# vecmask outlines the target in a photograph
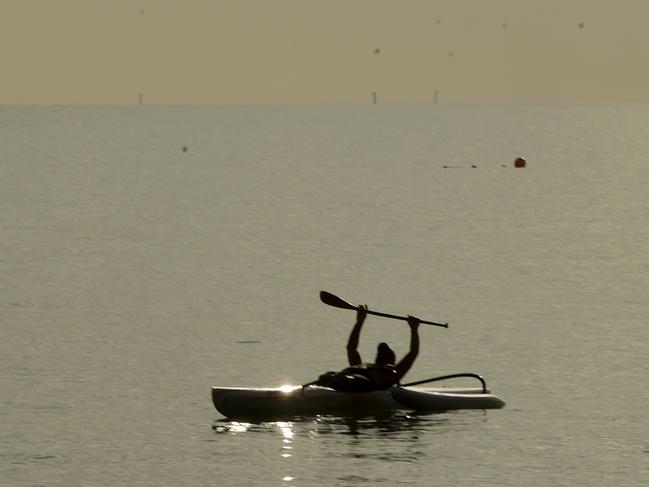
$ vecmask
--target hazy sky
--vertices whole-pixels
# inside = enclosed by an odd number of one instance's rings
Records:
[[[440,103],[649,101],[649,0],[0,0],[0,104],[137,104],[139,93],[143,93],[145,103],[178,104],[285,103],[370,103],[372,91],[379,93],[379,102],[432,102],[437,89]]]

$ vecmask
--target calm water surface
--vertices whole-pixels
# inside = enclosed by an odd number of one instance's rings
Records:
[[[649,215],[649,107],[640,104],[584,107],[450,107],[416,106],[158,108],[0,108],[0,484],[13,486],[186,485],[366,486],[374,484],[468,486],[644,486],[649,484],[648,356]],[[355,315],[319,303],[321,288],[378,310],[449,322],[450,328],[421,327],[421,353],[408,380],[464,371],[482,373],[491,389],[507,401],[506,409],[360,419],[320,418],[289,422],[250,424],[226,421],[211,405],[210,386],[253,386],[303,383],[345,364],[345,343]],[[377,341],[388,340],[400,356],[408,347],[407,326],[370,316],[361,337],[361,353],[369,359]],[[514,170],[512,160],[522,154],[529,167]]]

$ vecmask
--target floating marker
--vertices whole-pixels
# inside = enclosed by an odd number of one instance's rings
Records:
[[[524,158],[520,157],[517,157],[514,162],[514,166],[517,168],[523,168],[526,166],[526,162]]]

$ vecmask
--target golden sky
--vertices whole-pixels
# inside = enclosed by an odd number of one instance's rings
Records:
[[[140,92],[148,104],[369,103],[375,91],[381,103],[433,102],[436,90],[440,103],[541,103],[631,101],[649,101],[649,0],[0,0],[0,104],[137,104]]]

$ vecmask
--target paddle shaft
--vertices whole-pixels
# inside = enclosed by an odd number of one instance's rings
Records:
[[[395,315],[369,310],[367,310],[367,314],[370,314],[382,317],[406,321],[409,319],[407,317]],[[420,320],[420,323],[448,328],[448,323],[445,324],[428,321]]]
[[[357,310],[358,307],[333,294],[326,291],[320,291],[320,298],[322,302],[328,305],[344,309]],[[389,314],[370,310],[366,310],[368,314],[399,320],[408,321],[407,317]],[[448,328],[448,323],[444,324],[430,321],[420,320],[420,323]]]

